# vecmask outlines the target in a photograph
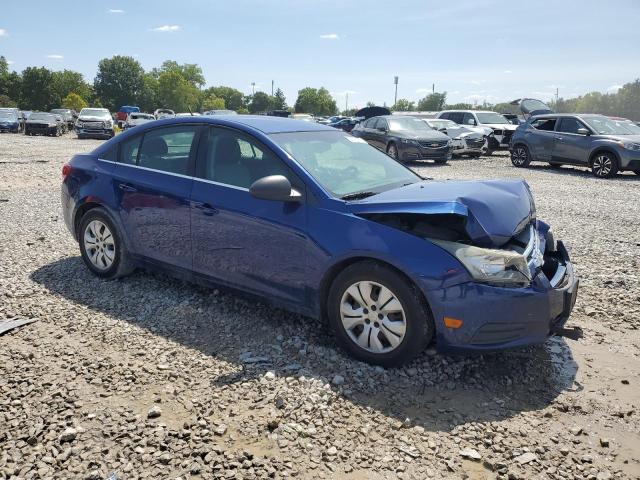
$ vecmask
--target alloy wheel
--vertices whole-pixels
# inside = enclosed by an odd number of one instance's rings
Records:
[[[598,155],[593,162],[593,171],[596,176],[600,177],[604,177],[608,176],[611,172],[613,165],[613,161],[609,156],[605,155]]]
[[[519,147],[515,148],[512,154],[512,160],[513,164],[517,166],[521,166],[525,164],[528,158],[528,154],[525,148],[523,147]]]
[[[84,245],[87,256],[91,263],[99,270],[106,270],[110,268],[115,259],[115,244],[113,234],[104,223],[98,220],[92,220],[85,229],[84,236]]]
[[[351,285],[343,294],[340,305],[340,314],[343,327],[350,339],[362,349],[376,354],[387,353],[397,348],[404,339],[407,327],[405,311],[395,293],[385,286],[375,282],[367,281],[360,281]]]

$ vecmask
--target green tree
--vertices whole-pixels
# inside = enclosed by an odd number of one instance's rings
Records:
[[[203,111],[214,110],[220,110],[225,109],[225,102],[223,98],[218,97],[211,93],[207,94],[209,95],[204,96],[201,107]]]
[[[63,99],[61,103],[62,107],[71,109],[80,112],[81,109],[88,106],[87,102],[79,95],[77,93],[71,92]]]
[[[366,103],[366,107],[372,107],[376,106],[375,102],[371,101],[369,101]]]
[[[158,78],[164,73],[177,72],[188,82],[195,87],[200,88],[206,84],[205,79],[201,68],[196,64],[179,64],[175,61],[171,60],[166,60],[160,68],[154,68],[151,73]]]
[[[446,102],[446,92],[440,93],[437,92],[429,94],[422,99],[418,101],[417,108],[418,111],[439,111],[443,110]]]
[[[94,84],[95,91],[102,104],[111,110],[115,110],[123,105],[135,105],[139,98],[144,87],[144,70],[138,61],[131,57],[125,56],[115,56],[111,58],[103,59],[99,62],[97,75]]]
[[[48,111],[52,108],[56,107],[56,100],[52,82],[52,72],[44,67],[27,67],[22,73],[22,83],[20,105],[24,108],[41,111]]]
[[[272,110],[275,102],[275,98],[263,92],[258,91],[253,95],[249,104],[248,105],[248,109],[250,113],[260,113]]]
[[[60,105],[65,97],[72,92],[75,93],[84,99],[89,99],[92,93],[91,87],[84,79],[81,73],[69,70],[64,70],[62,71],[56,71],[52,72],[53,91],[55,96],[56,104]]]
[[[454,104],[446,105],[446,109],[459,110],[471,110],[474,108],[473,105],[466,103],[458,103]]]
[[[158,79],[150,73],[145,73],[143,79],[143,86],[138,98],[138,105],[142,111],[153,112],[158,107],[159,101],[158,99],[159,83]]]
[[[399,99],[396,103],[391,109],[393,111],[414,111],[415,109],[415,103],[406,99]]]
[[[213,94],[213,95],[224,100],[227,109],[238,111],[246,106],[243,93],[240,91],[231,87],[224,86],[210,87],[204,91],[205,95]]]
[[[316,115],[332,115],[336,113],[338,109],[335,101],[331,96],[328,90],[323,87],[319,89],[308,87],[298,90],[298,97],[295,102],[294,109],[296,113],[308,113]]]
[[[185,112],[191,109],[196,109],[199,102],[199,90],[194,85],[184,78],[180,72],[174,70],[160,74],[158,81],[158,98],[160,106],[171,109],[177,112]]]
[[[286,99],[284,94],[282,90],[278,88],[275,93],[273,97],[274,98],[273,109],[282,110],[288,109],[287,108]]]
[[[3,94],[0,94],[0,107],[4,108],[7,107],[16,107],[17,105],[18,104],[7,95]]]
[[[7,61],[4,56],[0,56],[0,95],[4,95],[10,99],[12,104],[18,104],[20,100],[22,79],[19,73],[13,71],[9,71],[9,66]]]

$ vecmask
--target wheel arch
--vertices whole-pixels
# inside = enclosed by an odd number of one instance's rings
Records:
[[[620,166],[620,158],[616,151],[610,146],[603,145],[595,148],[592,152],[589,157],[589,167],[593,167],[593,161],[598,154],[604,153],[608,153],[613,155],[618,163],[618,166]]]
[[[90,197],[80,204],[77,207],[74,213],[73,220],[74,235],[77,241],[80,237],[79,229],[82,219],[87,212],[100,207],[110,219],[118,230],[121,238],[125,246],[129,249],[130,245],[129,239],[119,219],[104,202],[97,198]]]
[[[338,275],[346,268],[354,264],[362,262],[375,262],[394,271],[407,280],[415,289],[425,308],[433,320],[434,316],[430,304],[424,293],[418,286],[415,280],[402,269],[392,263],[376,257],[363,255],[359,255],[342,259],[332,265],[324,274],[320,282],[318,293],[319,318],[323,323],[327,323],[327,302],[331,286]]]

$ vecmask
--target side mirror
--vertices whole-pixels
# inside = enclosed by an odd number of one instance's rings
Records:
[[[467,122],[468,125],[475,125],[476,123],[474,119],[468,119]]]
[[[446,134],[447,131],[446,127],[445,127],[438,129],[438,131]]]
[[[578,134],[581,135],[588,136],[590,135],[590,131],[588,129],[584,128],[578,128],[577,131]]]
[[[285,176],[279,175],[270,175],[257,180],[250,186],[249,193],[255,198],[274,201],[297,202],[302,201],[302,196],[300,192],[292,188],[290,181]]]

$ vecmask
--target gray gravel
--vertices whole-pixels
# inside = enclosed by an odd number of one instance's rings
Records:
[[[458,160],[444,166],[413,165],[422,175],[439,179],[525,177],[536,196],[539,215],[569,247],[581,280],[581,291],[570,324],[584,329],[583,340],[553,339],[542,346],[477,357],[447,357],[429,350],[405,368],[388,370],[359,363],[341,354],[326,329],[307,319],[229,294],[198,287],[144,271],[119,281],[105,282],[90,275],[62,221],[59,203],[60,169],[74,153],[94,148],[98,141],[2,134],[0,138],[0,320],[37,317],[38,321],[0,337],[0,479],[105,479],[114,474],[118,479],[301,478],[385,479],[390,478],[609,479],[640,478],[640,334],[640,234],[640,177],[625,174],[609,181],[597,180],[584,170],[538,166],[525,170],[514,169],[504,153],[477,160]]]

